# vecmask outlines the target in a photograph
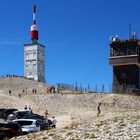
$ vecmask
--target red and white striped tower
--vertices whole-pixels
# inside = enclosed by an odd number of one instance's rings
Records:
[[[31,26],[31,30],[30,34],[31,38],[33,44],[37,44],[38,38],[38,28],[36,24],[36,2],[34,3],[33,12],[33,25]]]

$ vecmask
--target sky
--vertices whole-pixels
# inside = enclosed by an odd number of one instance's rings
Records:
[[[140,7],[139,9],[140,1],[138,0],[116,0],[118,1],[110,0],[36,0],[37,6],[37,23],[39,30],[39,43],[46,46],[46,66],[45,70],[46,74],[46,82],[49,84],[63,83],[72,84],[76,83],[84,85],[89,85],[94,88],[96,84],[100,86],[103,84],[108,88],[112,83],[112,68],[109,64],[109,50],[110,36],[118,35],[120,39],[127,39],[129,34],[128,25],[131,24],[134,31],[136,31],[138,38],[140,35]],[[0,0],[0,70],[0,75],[12,74],[19,75],[24,75],[24,58],[23,45],[26,44],[31,43],[30,36],[30,27],[33,23],[32,15],[33,7],[34,0]]]

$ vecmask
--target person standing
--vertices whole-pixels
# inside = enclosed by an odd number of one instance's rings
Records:
[[[27,86],[26,88],[26,94],[27,92]]]
[[[52,126],[51,124],[52,128],[56,128],[57,119],[56,121],[55,117],[53,117],[52,122]]]
[[[28,108],[26,104],[24,108],[26,111]]]
[[[30,104],[28,108],[29,112],[30,113],[32,114],[33,112],[31,105]]]
[[[35,95],[37,92],[37,90],[35,88],[34,91]]]
[[[19,92],[19,97],[20,99],[21,95]]]
[[[9,90],[9,96],[11,96],[11,90]]]
[[[48,110],[46,109],[45,113],[44,113],[46,121],[48,118]]]

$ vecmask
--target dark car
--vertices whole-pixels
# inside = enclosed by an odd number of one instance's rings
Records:
[[[40,127],[40,130],[47,130],[49,127],[49,122],[45,120],[39,119],[37,119],[37,122]]]
[[[0,108],[0,112],[7,109],[4,108]]]
[[[46,119],[42,116],[37,114],[28,114],[26,115],[22,118],[27,119],[39,119],[44,120]]]
[[[23,118],[26,115],[30,113],[28,110],[18,110],[18,111],[15,111],[12,114],[16,119],[20,119]],[[11,114],[10,115],[11,115]]]
[[[2,111],[1,114],[1,118],[2,118],[6,120],[8,116],[14,112],[15,111],[17,111],[17,109],[6,109]]]
[[[20,125],[18,123],[14,122],[0,122],[0,139],[9,138],[20,135],[21,133],[22,135],[22,130]]]

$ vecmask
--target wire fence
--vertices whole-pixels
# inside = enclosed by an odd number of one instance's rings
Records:
[[[57,91],[61,92],[59,91],[64,90],[69,90],[75,93],[112,93],[112,84],[107,85],[105,84],[101,84],[103,85],[99,84],[100,85],[96,84],[91,85],[93,84],[89,85],[91,84],[89,84],[85,86],[86,85],[79,84],[76,82],[73,84],[58,83],[57,82],[56,87]]]

